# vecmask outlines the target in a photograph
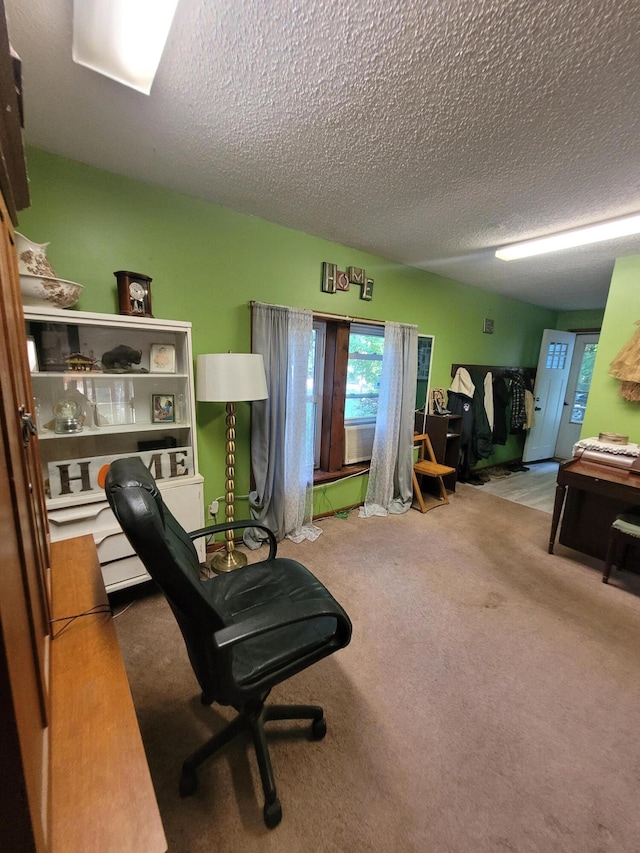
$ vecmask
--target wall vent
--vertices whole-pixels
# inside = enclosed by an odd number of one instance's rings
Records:
[[[375,429],[375,423],[367,423],[345,427],[344,456],[344,465],[370,460],[372,451]]]

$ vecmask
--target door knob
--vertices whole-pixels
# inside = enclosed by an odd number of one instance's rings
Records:
[[[540,407],[536,407],[535,406],[534,411],[540,411],[543,409]]]

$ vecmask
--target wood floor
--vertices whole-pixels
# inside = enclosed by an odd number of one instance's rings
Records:
[[[528,464],[529,471],[511,473],[506,476],[493,478],[482,486],[473,486],[477,489],[545,512],[552,513],[555,494],[555,489],[558,466],[559,462],[549,461]]]

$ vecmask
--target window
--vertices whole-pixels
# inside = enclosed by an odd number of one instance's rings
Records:
[[[343,470],[345,456],[345,427],[351,428],[375,423],[377,411],[384,339],[384,328],[378,325],[358,324],[342,320],[319,320],[314,320],[312,345],[308,362],[307,385],[309,401],[313,406],[314,436],[314,459],[316,469],[329,473]],[[369,427],[367,441],[371,440],[374,431]],[[370,459],[370,451],[363,455]],[[361,453],[355,458],[363,458]]]
[[[307,381],[308,402],[312,405],[312,418],[314,433],[314,467],[318,469],[320,462],[320,454],[322,430],[322,412],[325,344],[326,336],[326,325],[314,320],[311,346],[309,354]]]
[[[563,370],[565,367],[568,350],[568,344],[551,342],[547,354],[546,369],[552,369]]]
[[[377,414],[384,341],[384,328],[352,324],[350,330],[344,417],[345,425],[354,425],[360,423],[374,423]]]
[[[598,345],[597,343],[585,343],[577,380],[575,390],[570,423],[575,424],[583,424],[586,406]]]

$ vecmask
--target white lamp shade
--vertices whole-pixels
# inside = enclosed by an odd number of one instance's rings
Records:
[[[244,353],[218,353],[197,355],[196,397],[198,401],[209,402],[226,402],[249,401],[266,399],[268,395],[263,358],[262,354]]]

